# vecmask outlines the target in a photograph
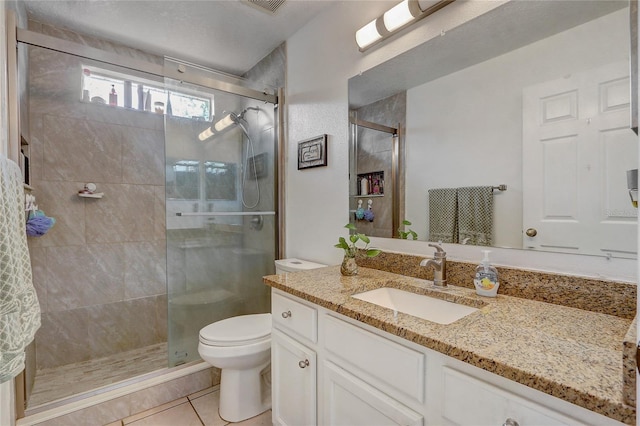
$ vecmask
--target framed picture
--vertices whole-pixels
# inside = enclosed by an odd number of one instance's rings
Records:
[[[327,135],[326,134],[302,141],[298,143],[298,170],[315,167],[323,166],[327,166]]]

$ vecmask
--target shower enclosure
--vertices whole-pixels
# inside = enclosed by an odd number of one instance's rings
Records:
[[[56,38],[29,31],[18,32],[20,49],[28,50],[28,59],[20,71],[29,99],[22,99],[23,152],[30,160],[30,183],[40,209],[56,219],[56,225],[43,237],[29,239],[35,283],[42,310],[42,325],[31,348],[25,379],[27,391],[27,415],[63,403],[65,398],[78,397],[148,373],[198,361],[198,330],[209,323],[236,315],[269,312],[269,295],[261,276],[273,273],[278,244],[277,203],[277,115],[276,96],[249,88],[250,82],[106,43],[99,43],[104,52],[81,44],[64,42],[60,38],[78,40],[75,34],[42,26],[42,33],[56,33]],[[94,192],[82,192],[88,182],[96,185]],[[223,129],[215,123],[226,118],[229,125]]]
[[[169,327],[169,363],[173,366],[198,359],[198,333],[201,328],[215,321],[238,315],[269,312],[270,296],[260,277],[273,272],[276,246],[276,234],[273,162],[274,156],[275,127],[273,106],[234,95],[199,89],[213,100],[214,122],[203,126],[202,122],[166,116],[166,151],[167,271]],[[184,91],[186,84],[168,80],[168,87]]]

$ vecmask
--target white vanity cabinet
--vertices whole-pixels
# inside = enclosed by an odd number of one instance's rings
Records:
[[[336,316],[325,314],[320,317],[320,333],[322,345],[322,360],[319,367],[322,387],[321,403],[319,409],[320,423],[324,425],[348,425],[359,426],[382,425],[424,425],[424,417],[421,412],[424,401],[425,356],[422,352],[411,349],[371,332],[344,321]]]
[[[316,365],[316,353],[312,350],[297,342],[275,328],[272,332],[272,418],[274,424],[293,426],[316,424],[316,376],[317,372]]]
[[[375,425],[505,425],[509,426],[572,425],[623,425],[614,420],[455,359],[277,290],[272,290],[273,336],[272,353],[273,393],[273,424],[280,425],[370,426]]]
[[[317,402],[317,360],[316,353],[317,331],[317,311],[314,307],[297,301],[274,290],[272,294],[272,315],[273,321],[271,358],[272,362],[272,420],[275,425],[292,426],[313,425],[317,424],[317,416],[316,412]]]

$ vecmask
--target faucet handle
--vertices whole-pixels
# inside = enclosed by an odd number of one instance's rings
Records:
[[[446,255],[446,253],[443,249],[440,244],[433,243],[429,243],[428,245],[436,249],[436,253],[441,255],[442,256]]]

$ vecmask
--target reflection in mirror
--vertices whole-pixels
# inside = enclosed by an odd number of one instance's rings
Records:
[[[236,170],[237,164],[211,161],[187,160],[174,160],[168,159],[166,169],[166,193],[167,199],[214,201],[219,200],[233,201],[237,199],[237,175]]]
[[[406,153],[400,173],[405,183],[398,199],[398,221],[409,220],[420,240],[442,240],[468,244],[620,257],[636,258],[637,210],[629,200],[626,171],[638,168],[637,139],[630,129],[629,14],[627,1],[558,1],[550,2],[510,2],[349,80],[350,109],[360,117],[380,124],[399,123]],[[362,153],[352,146],[352,161],[350,209],[357,209],[357,174],[353,168]],[[364,146],[363,135],[352,131],[352,141]],[[507,185],[507,191],[485,191],[502,184]],[[398,95],[407,100],[401,108],[397,105]],[[407,111],[405,117],[384,114]],[[375,116],[367,116],[373,108]]]
[[[360,232],[373,237],[391,237],[397,234],[400,212],[399,207],[404,205],[404,176],[398,173],[401,159],[404,151],[404,139],[400,130],[404,127],[406,98],[404,92],[391,97],[380,103],[374,103],[350,112],[350,118],[352,149],[355,154],[351,156],[350,173],[356,179],[351,179],[350,222],[356,225]]]

